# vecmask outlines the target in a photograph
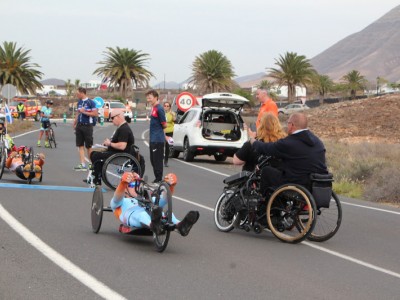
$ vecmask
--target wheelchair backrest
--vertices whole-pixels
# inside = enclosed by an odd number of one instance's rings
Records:
[[[327,174],[320,174],[314,173],[310,175],[311,185],[311,191],[315,201],[318,208],[322,207],[327,208],[329,208],[330,202],[332,195],[332,182],[334,181],[333,176],[333,175],[329,173]]]

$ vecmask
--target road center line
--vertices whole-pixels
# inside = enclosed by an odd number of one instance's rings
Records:
[[[357,259],[326,248],[319,246],[313,244],[309,242],[303,241],[302,244],[310,247],[327,253],[332,255],[352,262],[366,267],[375,270],[395,277],[400,278],[400,274],[380,267],[374,265]],[[214,212],[214,209],[210,207],[173,195],[175,196],[172,197],[180,201],[200,207],[207,210]]]
[[[127,299],[111,289],[91,275],[84,271],[46,244],[38,237],[17,220],[0,204],[0,217],[13,229],[24,239],[41,253],[61,268],[101,297],[108,299]]]

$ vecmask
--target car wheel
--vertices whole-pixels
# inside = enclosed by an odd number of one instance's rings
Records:
[[[221,162],[225,161],[227,159],[227,155],[221,154],[214,154],[214,157],[216,161]]]
[[[184,142],[183,159],[188,162],[193,161],[194,157],[194,155],[190,150],[190,144],[187,138],[186,138]]]
[[[172,158],[178,158],[180,152],[176,150],[173,150],[172,154],[171,155]]]

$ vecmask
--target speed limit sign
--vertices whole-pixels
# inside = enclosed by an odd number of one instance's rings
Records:
[[[185,112],[197,103],[195,95],[194,97],[191,93],[185,92],[181,92],[176,98],[176,104],[179,109],[180,110],[184,112]]]

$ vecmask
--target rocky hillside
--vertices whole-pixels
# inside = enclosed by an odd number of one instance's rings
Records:
[[[312,131],[322,138],[331,138],[343,141],[357,142],[364,141],[395,144],[400,144],[400,94],[389,95],[366,99],[350,101],[327,105],[311,109],[307,113],[309,120],[309,126]]]
[[[336,81],[353,69],[357,70],[369,80],[374,82],[378,76],[382,77],[392,82],[397,82],[400,78],[400,52],[399,54],[400,40],[400,5],[399,5],[361,31],[353,34],[345,38],[318,55],[311,59],[311,63],[320,74],[326,74]]]

